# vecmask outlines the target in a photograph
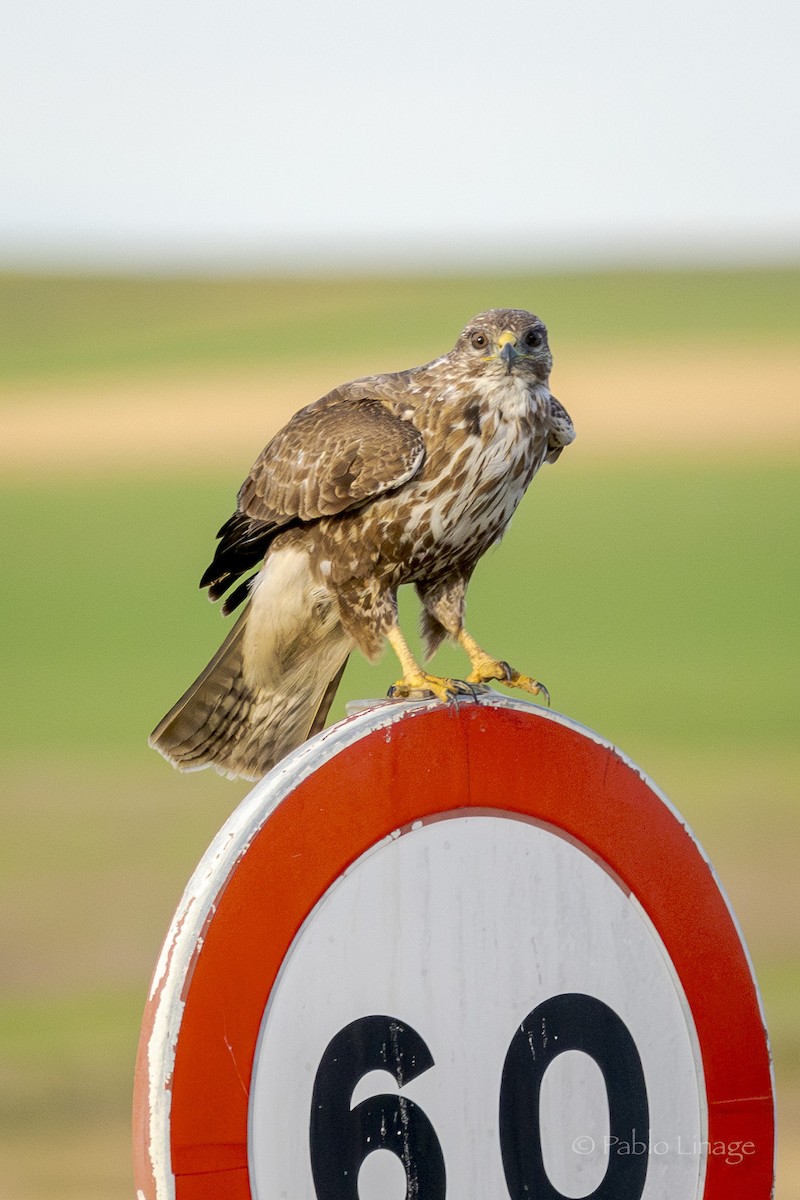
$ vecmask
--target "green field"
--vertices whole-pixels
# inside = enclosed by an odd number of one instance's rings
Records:
[[[664,463],[573,468],[566,454],[556,468],[545,470],[528,494],[503,544],[483,559],[469,593],[469,620],[479,638],[548,681],[556,707],[616,739],[633,753],[655,744],[727,748],[788,746],[795,729],[798,684],[792,657],[800,589],[800,558],[786,550],[800,538],[800,470],[788,464]],[[13,636],[5,650],[5,670],[26,684],[22,694],[6,689],[0,699],[3,727],[14,752],[22,755],[135,758],[159,712],[202,666],[226,630],[225,622],[195,586],[213,547],[213,533],[231,509],[236,481],[229,479],[126,479],[4,489],[3,559],[18,566],[7,576],[4,600]],[[397,663],[388,654],[375,669],[353,659],[346,692],[379,696],[394,677]],[[456,669],[465,665],[453,649],[441,661]],[[404,624],[416,624],[412,594]]]
[[[325,362],[377,350],[387,353],[387,370],[434,356],[452,343],[454,332],[475,312],[495,306],[536,307],[561,342],[626,344],[635,341],[773,340],[796,336],[800,330],[800,269],[780,270],[619,272],[378,279],[363,276],[343,279],[168,279],[0,275],[0,380],[151,369],[282,361],[288,363]]]
[[[0,712],[4,749],[0,858],[0,1189],[11,1200],[114,1200],[131,1194],[127,1127],[133,1054],[149,977],[172,911],[201,852],[248,787],[210,774],[179,776],[145,746],[147,733],[214,651],[227,626],[196,585],[241,479],[235,468],[208,475],[156,469],[59,481],[21,478],[1,484],[4,635]],[[469,594],[468,624],[486,647],[547,682],[556,709],[603,733],[642,766],[680,807],[706,847],[740,917],[760,977],[776,1052],[779,1083],[795,1108],[800,1078],[800,1033],[796,1022],[800,953],[795,864],[800,847],[797,647],[800,580],[800,454],[771,459],[768,448],[675,459],[648,447],[631,457],[562,459],[538,477],[503,543],[479,567]],[[534,290],[559,337],[615,342],[622,354],[645,339],[663,343],[674,337],[786,339],[799,328],[800,271],[547,277],[541,280],[224,281],[4,279],[0,286],[8,345],[0,378],[35,381],[163,367],[174,372],[207,363],[266,361],[309,352],[321,361],[370,343],[401,365],[441,350],[464,314],[499,301],[525,304]],[[398,672],[390,651],[376,668],[353,660],[341,689],[345,698],[381,696]],[[444,671],[460,672],[464,661],[450,649],[436,659]],[[413,595],[401,608],[407,630],[416,623]]]

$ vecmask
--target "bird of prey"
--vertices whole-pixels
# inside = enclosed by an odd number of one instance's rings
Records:
[[[430,655],[446,636],[460,642],[471,663],[465,682],[473,687],[495,679],[546,697],[543,685],[485,652],[463,626],[465,591],[478,560],[502,536],[530,481],[543,463],[554,461],[575,436],[571,419],[547,386],[552,363],[544,322],[526,310],[494,309],[472,318],[449,353],[415,369],[358,379],[339,387],[296,413],[265,447],[239,492],[236,511],[219,531],[215,557],[200,581],[214,601],[234,587],[222,609],[227,613],[246,601],[244,611],[205,670],[154,730],[149,742],[181,770],[212,766],[229,777],[260,778],[286,754],[322,728],[348,658],[355,646],[373,662],[387,639],[399,659],[403,675],[389,693],[400,698],[426,691],[445,701],[464,689],[464,683],[430,674],[416,661],[397,623],[397,589],[414,583],[422,605],[422,631]]]

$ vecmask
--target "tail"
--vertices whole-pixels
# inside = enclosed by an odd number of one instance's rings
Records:
[[[184,772],[211,766],[226,776],[258,780],[283,757],[323,726],[354,642],[342,629],[333,598],[313,581],[307,556],[302,550],[287,547],[269,555],[244,612],[208,666],[152,732],[148,743]]]

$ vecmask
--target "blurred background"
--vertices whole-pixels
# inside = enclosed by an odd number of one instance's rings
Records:
[[[415,365],[446,350],[473,312],[496,305],[532,308],[548,322],[555,361],[553,388],[573,416],[579,440],[536,480],[502,545],[482,561],[469,594],[470,629],[491,649],[547,681],[556,708],[613,740],[665,790],[701,839],[734,906],[753,956],[775,1050],[781,1136],[777,1197],[800,1199],[800,922],[797,899],[800,779],[797,595],[800,588],[800,99],[796,63],[800,10],[775,0],[677,3],[514,0],[496,10],[471,0],[288,6],[177,0],[30,0],[0,17],[0,302],[3,794],[0,821],[0,1191],[11,1200],[114,1200],[131,1195],[129,1108],[138,1025],[160,943],[196,860],[248,788],[207,773],[181,777],[145,746],[148,732],[216,649],[226,626],[196,585],[250,463],[289,413],[351,376]],[[397,673],[389,655],[376,669],[352,662],[339,699],[382,695]],[[438,666],[458,673],[462,661],[443,651]],[[415,625],[414,599],[405,598],[404,625]]]

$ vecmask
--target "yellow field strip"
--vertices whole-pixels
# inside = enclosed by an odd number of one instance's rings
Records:
[[[87,384],[21,384],[8,392],[0,409],[0,467],[6,475],[36,473],[91,474],[115,469],[167,465],[188,468],[230,463],[246,468],[277,428],[297,409],[370,365],[339,363],[334,369],[232,369],[155,375]],[[800,452],[800,349],[789,346],[720,349],[718,344],[711,348],[700,346],[613,351],[598,349],[559,356],[551,385],[574,419],[584,462],[589,456],[659,450],[704,455],[733,450],[785,457]]]

